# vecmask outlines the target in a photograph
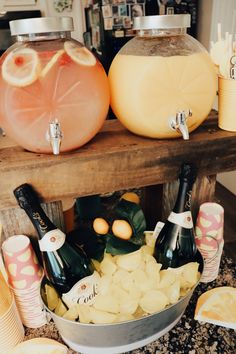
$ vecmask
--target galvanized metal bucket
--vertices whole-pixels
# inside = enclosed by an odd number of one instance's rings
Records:
[[[68,320],[58,316],[47,308],[46,303],[45,305],[59,331],[60,334],[65,343],[69,345],[72,349],[81,353],[90,354],[116,354],[126,352],[143,346],[157,339],[162,336],[174,327],[180,319],[184,312],[195,288],[183,297],[176,303],[159,312],[141,318],[120,323],[108,324],[85,324]],[[202,274],[203,268],[203,259],[200,253],[198,251],[196,261],[198,261],[200,265],[199,269]],[[42,281],[42,286],[44,285]]]

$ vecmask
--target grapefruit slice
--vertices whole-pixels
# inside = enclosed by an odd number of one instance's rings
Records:
[[[47,74],[58,61],[59,59],[65,51],[62,49],[60,50],[59,50],[54,54],[50,60],[45,66],[42,70],[40,75],[41,77],[45,77]]]
[[[81,65],[88,66],[94,66],[96,63],[96,59],[94,55],[85,47],[80,47],[76,45],[73,42],[67,41],[64,44],[64,48],[66,52],[70,57],[72,60]]]
[[[229,328],[236,329],[236,288],[224,286],[222,287],[218,287],[207,291],[201,295],[198,299],[195,311],[195,319],[201,321],[210,323]]]
[[[26,48],[17,49],[9,53],[5,58],[2,65],[2,76],[5,81],[9,84],[18,87],[23,87],[27,86],[31,84],[38,78],[40,70],[40,63],[37,52],[35,50],[26,47]]]
[[[20,343],[13,348],[10,352],[9,354],[67,354],[68,350],[66,346],[54,340],[46,338],[35,338]]]

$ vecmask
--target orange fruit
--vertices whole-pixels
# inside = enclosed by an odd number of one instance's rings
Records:
[[[125,220],[115,220],[112,225],[112,230],[113,234],[119,238],[126,240],[128,240],[131,238],[132,234],[132,228],[129,223]]]
[[[67,40],[64,44],[64,48],[66,52],[72,60],[76,62],[81,65],[90,66],[92,66],[96,64],[96,59],[94,55],[85,47],[80,47],[72,42],[68,41]]]
[[[31,84],[38,78],[40,71],[40,63],[38,55],[36,51],[30,48],[25,47],[23,48],[17,49],[9,53],[5,58],[2,65],[2,76],[5,81],[9,84],[18,87],[23,87],[27,86]]]
[[[121,197],[121,199],[124,199],[131,202],[138,204],[140,203],[140,199],[139,197],[136,193],[132,192],[128,192],[124,193]]]
[[[95,218],[93,222],[93,227],[94,231],[98,234],[103,235],[107,234],[109,230],[109,225],[105,219],[101,218]]]
[[[236,329],[236,288],[224,286],[222,287],[218,287],[207,291],[201,295],[198,299],[195,311],[195,319],[200,321],[207,322],[218,325],[234,329]]]

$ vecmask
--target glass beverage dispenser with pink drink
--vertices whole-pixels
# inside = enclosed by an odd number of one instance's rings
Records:
[[[84,46],[70,37],[73,30],[72,17],[52,17],[50,18],[38,18],[10,21],[11,34],[16,38],[16,43],[3,54],[0,60],[0,125],[8,136],[21,146],[28,150],[41,153],[57,153],[75,149],[83,145],[93,138],[100,129],[106,118],[109,106],[109,90],[107,76],[102,66],[95,56]]]
[[[111,98],[111,106],[114,113],[126,128],[134,133],[144,136],[155,138],[173,138],[178,137],[189,138],[189,133],[196,129],[208,115],[212,107],[216,92],[216,72],[212,60],[204,47],[195,39],[187,34],[186,30],[190,25],[190,14],[178,15],[147,16],[134,18],[134,27],[137,31],[137,36],[124,45],[113,60],[109,72],[109,78]]]

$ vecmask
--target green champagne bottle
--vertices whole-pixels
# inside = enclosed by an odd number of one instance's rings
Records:
[[[59,229],[52,222],[45,213],[40,204],[38,197],[30,184],[22,184],[14,190],[14,194],[21,208],[25,211],[35,228],[37,232],[39,240],[39,247],[42,254],[44,269],[46,277],[50,281],[61,296],[66,305],[69,307],[76,303],[91,303],[97,294],[97,286],[99,279],[99,274],[94,269],[91,262],[83,251],[76,245],[69,244],[66,240],[66,235]]]
[[[179,177],[180,184],[176,202],[172,212],[170,214],[165,224],[158,235],[155,245],[154,256],[156,258],[157,262],[162,264],[162,269],[165,269],[169,267],[175,268],[187,263],[193,261],[197,251],[191,211],[191,203],[192,187],[196,177],[196,169],[194,165],[189,163],[186,163],[181,166],[181,171]]]

